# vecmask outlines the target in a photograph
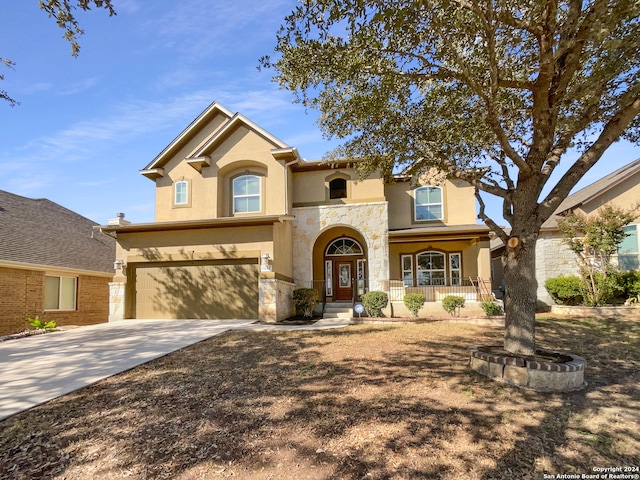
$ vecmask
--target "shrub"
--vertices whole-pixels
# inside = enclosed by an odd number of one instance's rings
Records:
[[[485,314],[485,315],[490,316],[503,315],[503,307],[494,301],[488,300],[481,302],[481,307]]]
[[[442,305],[445,311],[446,311],[452,316],[460,316],[460,309],[465,307],[465,297],[450,295],[445,297],[442,301]]]
[[[320,299],[317,290],[310,288],[300,288],[293,291],[293,301],[296,308],[302,310],[304,317],[309,318],[313,316],[313,311],[314,307],[318,304]]]
[[[583,299],[583,291],[582,280],[577,276],[571,275],[569,276],[561,276],[549,278],[545,282],[545,288],[556,303],[560,305],[578,305],[582,303]]]
[[[403,300],[405,305],[414,316],[417,316],[419,310],[425,302],[425,295],[418,293],[409,293],[404,296]]]
[[[624,293],[624,289],[620,275],[615,272],[596,272],[589,278],[584,278],[582,283],[583,289],[584,304],[588,306],[600,306],[609,304]]]
[[[621,274],[621,284],[624,290],[623,296],[625,300],[635,298],[636,300],[640,300],[640,271],[629,271]]]
[[[37,317],[33,318],[28,318],[28,321],[34,328],[39,329],[51,329],[56,328],[56,322],[54,321],[43,322]]]
[[[382,309],[388,305],[388,297],[385,292],[375,291],[371,291],[366,293],[362,297],[362,302],[366,310],[368,316],[373,317],[382,317]]]

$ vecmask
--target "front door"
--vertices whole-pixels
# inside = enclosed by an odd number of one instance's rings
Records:
[[[334,261],[334,279],[335,285],[334,298],[337,300],[353,300],[353,261]]]

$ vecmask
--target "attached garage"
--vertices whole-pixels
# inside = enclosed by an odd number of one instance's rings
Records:
[[[130,283],[131,287],[135,286],[135,292],[131,291],[132,306],[135,310],[135,319],[168,319],[172,318],[185,319],[258,319],[258,288],[259,267],[257,258],[232,261],[205,262],[201,261],[183,262],[141,263],[133,266],[134,281]]]

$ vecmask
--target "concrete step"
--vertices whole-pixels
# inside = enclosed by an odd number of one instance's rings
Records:
[[[323,315],[323,319],[335,318],[348,319],[352,317],[351,311],[347,311],[349,312],[325,312]]]
[[[333,302],[331,303],[326,303],[324,311],[323,318],[351,318],[352,314],[352,302]]]

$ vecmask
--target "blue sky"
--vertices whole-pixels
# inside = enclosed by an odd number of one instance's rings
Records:
[[[214,100],[235,112],[240,112],[291,146],[297,147],[301,155],[310,160],[318,159],[338,143],[325,140],[314,122],[318,114],[292,102],[292,95],[271,81],[272,72],[257,70],[259,57],[273,52],[277,28],[296,5],[296,0],[236,0],[232,2],[213,2],[209,0],[113,0],[118,15],[110,18],[103,10],[76,13],[84,31],[79,58],[71,57],[69,44],[61,38],[62,31],[37,6],[37,0],[9,0],[4,3],[0,23],[0,56],[16,61],[15,70],[2,69],[5,77],[0,86],[22,104],[12,108],[5,102],[0,103],[0,189],[32,198],[47,198],[102,224],[119,212],[126,212],[126,218],[134,222],[154,221],[154,183],[138,173],[200,113]],[[583,187],[640,156],[640,148],[622,142],[614,145],[580,183]],[[499,212],[496,201],[488,203],[491,212]]]

